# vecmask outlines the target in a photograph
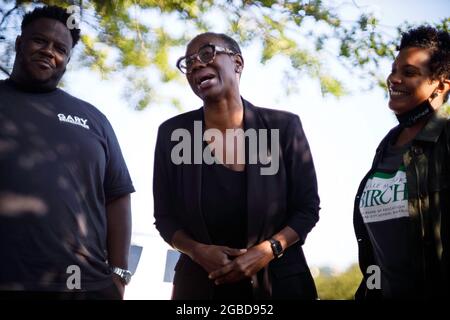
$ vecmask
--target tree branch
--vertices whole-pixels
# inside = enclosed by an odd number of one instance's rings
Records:
[[[0,65],[0,71],[1,71],[7,75],[8,76],[10,76],[10,73],[5,68]]]
[[[4,15],[1,21],[0,22],[0,28],[6,20],[8,16],[12,14],[14,11],[18,9],[18,5],[15,5],[14,7],[4,14]]]

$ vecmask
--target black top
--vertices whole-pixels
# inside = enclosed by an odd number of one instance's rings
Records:
[[[26,92],[6,81],[0,81],[0,159],[0,286],[4,289],[16,289],[60,291],[69,289],[67,283],[76,283],[74,278],[68,279],[79,268],[81,290],[97,290],[109,286],[112,282],[107,260],[106,202],[134,191],[132,183],[113,129],[104,115],[93,106],[58,89],[48,92],[38,93]]]
[[[377,166],[377,168],[381,171],[391,172],[397,170],[403,163],[403,156],[407,151],[411,145],[410,142],[402,146],[394,146],[395,140],[396,139],[392,139],[387,145],[384,151],[383,156]]]
[[[247,241],[247,220],[246,197],[246,181],[245,172],[234,171],[221,164],[213,164],[211,165],[203,164],[202,169],[202,210],[211,240],[213,244],[218,245],[228,246],[232,248],[245,248]]]
[[[211,164],[213,165],[202,164],[202,210],[211,240],[213,244],[227,246],[233,248],[246,248],[247,238],[247,220],[246,197],[246,179],[245,172],[234,171],[221,164]],[[250,299],[252,296],[252,290],[248,279],[238,283],[222,285],[215,287],[214,294],[214,299]]]

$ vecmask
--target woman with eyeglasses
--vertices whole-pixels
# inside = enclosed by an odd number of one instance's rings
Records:
[[[389,107],[396,115],[400,124],[390,131],[377,148],[372,167],[362,181],[355,200],[354,217],[354,226],[359,248],[359,262],[364,278],[356,294],[356,299],[429,299],[449,297],[450,293],[450,219],[450,123],[443,104],[448,100],[450,84],[450,33],[427,26],[420,26],[403,34],[397,56],[392,65],[392,70],[387,79],[389,94]]]
[[[185,74],[193,92],[202,100],[203,105],[200,109],[177,116],[163,123],[159,129],[155,154],[154,177],[154,209],[155,224],[164,240],[181,254],[175,269],[173,299],[313,299],[317,297],[315,286],[302,250],[307,235],[318,221],[319,203],[315,170],[309,147],[298,116],[290,113],[257,107],[242,98],[239,89],[240,78],[244,67],[244,60],[238,44],[225,34],[203,33],[191,40],[183,57],[178,60],[177,67]]]

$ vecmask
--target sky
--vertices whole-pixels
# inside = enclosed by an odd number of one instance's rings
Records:
[[[245,64],[240,87],[242,96],[257,106],[286,110],[299,115],[313,154],[321,199],[320,221],[309,235],[304,246],[305,254],[310,267],[329,266],[341,271],[357,260],[357,247],[352,225],[353,201],[359,182],[369,169],[377,145],[390,128],[396,124],[396,119],[387,107],[387,99],[382,89],[375,89],[369,92],[356,92],[340,99],[322,97],[317,83],[307,78],[300,79],[300,90],[298,94],[286,96],[281,85],[280,61],[274,61],[264,66],[259,64],[258,45],[243,49]],[[143,246],[141,259],[135,275],[126,292],[126,299],[170,299],[171,283],[163,283],[165,263],[168,245],[163,242],[153,225],[152,173],[153,169],[153,157],[157,128],[163,121],[180,113],[177,109],[166,105],[152,106],[141,112],[132,110],[120,96],[123,83],[119,76],[103,82],[97,74],[84,70],[69,69],[65,77],[66,91],[93,104],[107,116],[116,133],[137,192],[132,195],[133,227],[132,243]],[[384,25],[394,27],[406,20],[410,22],[438,21],[450,13],[450,5],[446,0],[421,1],[355,0],[347,3],[355,3],[363,9],[372,9]],[[182,98],[182,105],[185,111],[200,108],[201,102],[184,82],[184,86],[175,93]],[[162,93],[170,94],[172,87],[168,85],[157,88]],[[348,5],[344,13],[351,17],[354,12],[354,6]],[[350,85],[359,79],[346,79]],[[382,72],[387,76],[389,68]]]

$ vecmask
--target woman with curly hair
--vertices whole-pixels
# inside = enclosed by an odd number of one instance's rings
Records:
[[[354,226],[359,248],[359,262],[364,278],[356,294],[356,299],[430,299],[448,297],[450,289],[449,274],[450,269],[449,258],[450,240],[449,236],[450,194],[450,122],[443,106],[448,99],[450,83],[450,33],[427,26],[420,26],[403,34],[397,56],[387,79],[389,91],[389,107],[396,115],[399,125],[392,129],[381,142],[376,152],[372,167],[360,184],[355,200],[354,217]]]

